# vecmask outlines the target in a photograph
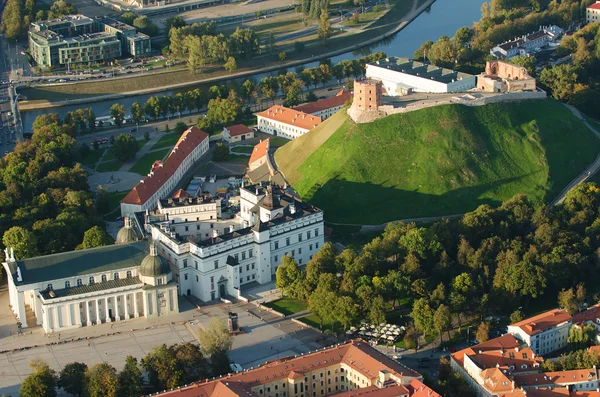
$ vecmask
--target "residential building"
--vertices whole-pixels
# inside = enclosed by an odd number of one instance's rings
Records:
[[[366,79],[373,79],[381,81],[387,94],[391,96],[400,96],[407,95],[414,92],[427,93],[447,93],[468,91],[476,86],[476,76],[440,67],[406,58],[392,57],[387,59],[366,64]]]
[[[155,247],[152,243],[148,254],[148,243],[144,241],[136,242],[136,235],[128,222],[116,238],[119,244],[17,260],[11,248],[5,250],[5,259],[2,264],[6,271],[11,308],[23,327],[41,325],[46,333],[59,332],[64,329],[95,325],[144,316],[149,318],[178,312],[177,286],[172,278],[172,273],[166,261],[158,256]],[[27,324],[27,311],[35,314],[35,324]]]
[[[587,23],[594,23],[600,21],[600,1],[598,0],[593,4],[592,4],[586,8],[586,19]]]
[[[314,102],[308,103],[294,107],[295,110],[320,117],[322,121],[325,120],[340,110],[344,108],[345,104],[352,98],[352,94],[350,91],[340,90],[336,95],[331,97],[322,99]]]
[[[160,255],[169,262],[174,271],[174,277],[179,284],[180,294],[193,295],[204,302],[227,296],[240,297],[242,286],[268,283],[274,279],[276,270],[285,254],[292,256],[300,266],[306,265],[324,243],[324,227],[322,211],[296,197],[286,188],[268,183],[240,187],[239,212],[232,212],[230,208],[209,197],[170,199],[161,200],[156,211],[136,214],[138,222],[157,244]]]
[[[285,179],[281,173],[274,166],[272,162],[272,158],[269,152],[270,148],[270,140],[267,139],[260,142],[253,148],[247,170],[246,177],[250,183],[254,184],[262,182],[272,182],[280,186],[286,185]]]
[[[557,42],[564,33],[562,29],[555,25],[542,27],[537,31],[497,45],[490,50],[491,55],[497,58],[502,58],[509,59],[515,56],[520,55],[525,56],[538,51],[549,43]]]
[[[70,15],[55,19],[31,23],[28,34],[30,54],[40,67],[68,67],[73,64],[109,61],[127,54],[134,55],[142,55],[151,51],[150,38],[142,33],[137,33],[136,28],[109,18],[93,19],[78,13],[77,15]]]
[[[254,130],[242,124],[236,124],[236,125],[224,127],[222,134],[223,139],[225,142],[232,143],[243,141],[254,138]]]
[[[269,362],[258,367],[215,379],[199,382],[173,390],[157,394],[159,396],[195,397],[199,396],[210,397],[224,396],[233,397],[307,397],[311,396],[366,397],[439,397],[439,395],[423,384],[421,375],[389,358],[361,340],[353,340],[336,346],[299,356],[291,356]]]
[[[513,324],[508,326],[508,332],[516,337],[532,349],[532,351],[539,355],[545,355],[552,352],[566,347],[570,328],[572,323],[572,317],[564,310],[558,309],[554,309]]]
[[[319,125],[322,121],[320,117],[311,115],[294,109],[290,109],[279,105],[275,105],[270,108],[262,112],[256,114],[257,118],[257,124],[260,131],[273,135],[282,137],[288,139],[294,139],[304,134]]]
[[[523,67],[514,65],[503,61],[487,61],[485,72],[477,76],[477,88],[485,92],[494,92],[499,93],[529,91],[536,91],[536,80],[528,74],[527,70]]]
[[[156,161],[149,172],[148,176],[141,180],[120,202],[122,216],[131,215],[137,212],[148,210],[157,207],[159,200],[167,197],[181,179],[192,166],[197,161],[209,150],[209,135],[203,131],[195,127],[191,127],[183,133],[164,162]]]

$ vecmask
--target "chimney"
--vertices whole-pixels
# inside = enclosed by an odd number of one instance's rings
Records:
[[[291,214],[295,214],[296,213],[296,209],[295,204],[296,203],[292,202],[289,207],[290,211]]]

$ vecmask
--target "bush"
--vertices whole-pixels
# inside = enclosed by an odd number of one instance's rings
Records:
[[[212,160],[215,161],[225,161],[228,159],[229,155],[229,147],[226,145],[222,143],[217,143],[216,147],[213,153]]]

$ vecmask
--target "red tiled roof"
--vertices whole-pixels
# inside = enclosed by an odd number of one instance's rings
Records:
[[[256,145],[254,147],[250,157],[249,164],[251,164],[254,162],[267,155],[269,148],[270,143],[269,142],[269,138],[260,142]]]
[[[127,204],[135,204],[142,205],[148,201],[166,182],[173,174],[192,151],[206,139],[208,139],[209,135],[196,127],[191,127],[183,133],[165,161],[160,165],[154,169],[150,176],[145,177],[142,182],[139,183],[119,202]]]
[[[191,195],[184,190],[182,189],[180,189],[176,191],[171,197],[172,198],[177,199],[175,198],[192,197]]]
[[[511,326],[520,328],[529,335],[534,335],[540,333],[546,329],[550,328],[573,318],[564,310],[554,309],[549,311],[545,312],[510,325]]]
[[[399,385],[393,385],[384,388],[380,388],[376,386],[371,386],[348,391],[335,394],[335,397],[359,397],[363,396],[370,397],[388,397],[409,396],[409,390],[405,386]]]
[[[408,387],[411,397],[440,397],[442,396],[415,378]]]
[[[252,129],[242,124],[238,124],[234,125],[225,127],[229,132],[230,136],[234,136],[251,133],[254,131]]]
[[[352,98],[352,93],[348,91],[341,90],[334,96],[316,101],[316,102],[309,103],[295,107],[294,110],[300,111],[308,114],[312,114],[328,109],[340,106],[343,106],[346,102]]]
[[[573,324],[578,324],[589,321],[593,321],[600,317],[600,303],[588,308],[588,309],[578,313],[574,315],[572,320]]]
[[[525,386],[529,387],[533,386],[564,385],[572,383],[589,382],[597,380],[597,374],[595,369],[583,369],[581,370],[572,370],[552,372],[514,375],[514,380],[517,386]]]
[[[310,115],[303,112],[287,108],[279,105],[275,105],[270,108],[256,115],[259,116],[286,124],[296,126],[303,129],[310,130],[320,124],[322,121],[320,117]]]
[[[291,357],[269,362],[254,369],[241,372],[210,381],[198,382],[189,386],[159,394],[161,396],[195,397],[200,395],[204,397],[225,397],[254,396],[255,394],[251,392],[251,388],[261,384],[265,384],[313,371],[319,368],[323,368],[342,363],[361,373],[371,380],[378,379],[380,371],[387,370],[391,376],[406,380],[413,378],[421,378],[420,374],[399,364],[371,347],[365,342],[361,340],[354,340],[347,343],[324,350],[298,357]],[[395,397],[401,395],[404,387],[391,385],[382,390],[391,390],[374,393],[371,397]],[[351,391],[346,397],[358,396],[362,389]],[[365,393],[370,389],[364,389]]]
[[[600,10],[600,2],[597,1],[597,2],[587,7],[587,9],[591,9]]]

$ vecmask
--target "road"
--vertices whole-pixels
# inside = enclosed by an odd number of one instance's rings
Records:
[[[17,140],[22,140],[22,130],[15,123],[15,104],[10,98],[14,98],[12,94],[13,87],[8,84],[2,83],[10,81],[13,61],[9,58],[8,45],[3,35],[0,35],[0,155],[4,155],[14,150]]]

